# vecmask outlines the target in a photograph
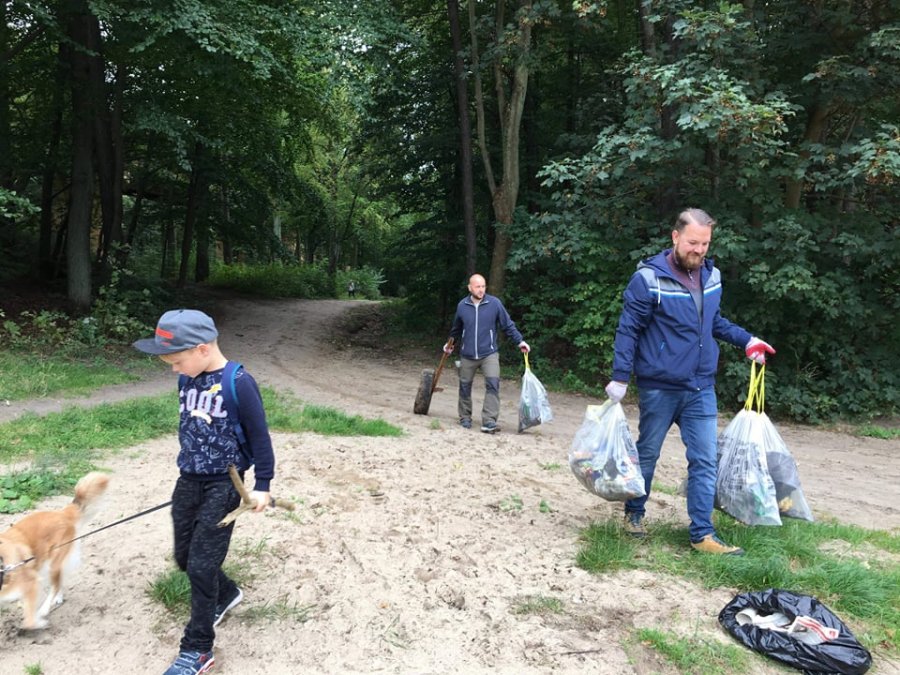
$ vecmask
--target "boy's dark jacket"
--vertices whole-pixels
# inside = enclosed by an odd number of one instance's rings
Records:
[[[223,369],[202,373],[195,378],[180,377],[179,395],[180,411],[179,435],[180,449],[177,462],[181,475],[199,481],[229,480],[228,465],[233,464],[242,472],[255,464],[255,490],[269,493],[270,483],[274,475],[274,454],[259,389],[254,379],[242,369],[236,372],[234,381],[240,412],[240,423],[246,435],[250,452],[242,452],[223,397]]]
[[[470,359],[482,359],[498,350],[498,328],[517,344],[523,339],[502,302],[495,296],[486,294],[476,307],[469,294],[459,302],[449,336],[458,343],[461,356]]]
[[[631,278],[624,292],[624,305],[616,333],[612,379],[616,381],[628,382],[633,371],[639,388],[656,389],[699,389],[714,385],[719,356],[717,338],[743,348],[752,337],[749,332],[721,316],[720,305],[722,293],[721,274],[710,259],[705,259],[700,271],[703,294],[702,320],[689,290],[675,278],[666,259],[671,250],[666,250],[638,264],[638,270]]]

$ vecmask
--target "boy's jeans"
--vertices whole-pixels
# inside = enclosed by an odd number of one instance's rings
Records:
[[[220,569],[227,554],[233,529],[234,522],[223,528],[217,527],[217,523],[240,503],[240,496],[230,480],[210,482],[201,482],[179,477],[173,493],[172,515],[174,531],[174,557],[179,568],[187,572],[191,586],[191,615],[181,641],[180,650],[206,652],[212,650],[214,639],[213,623],[217,603],[234,595],[236,585]]]
[[[640,410],[639,437],[636,443],[647,496],[630,500],[625,503],[625,511],[644,515],[646,502],[650,493],[654,473],[664,439],[673,423],[679,426],[688,464],[687,509],[690,520],[690,540],[696,542],[715,531],[712,522],[716,484],[717,454],[717,402],[714,388],[710,386],[699,391],[679,390],[639,389],[639,404]]]

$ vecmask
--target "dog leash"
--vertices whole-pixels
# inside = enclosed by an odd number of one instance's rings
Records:
[[[166,502],[106,525],[57,545],[50,548],[52,550],[63,547],[82,539],[102,531],[146,515],[171,505],[172,499]],[[0,589],[2,589],[4,578],[6,574],[34,560],[36,556],[32,556],[12,565],[3,565],[2,557],[0,557]]]

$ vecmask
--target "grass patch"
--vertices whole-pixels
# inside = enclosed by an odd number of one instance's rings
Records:
[[[65,460],[74,454],[94,453],[97,449],[119,449],[168,433],[175,433],[177,429],[177,400],[172,393],[157,396],[134,399],[113,404],[103,404],[92,407],[70,407],[63,411],[42,416],[30,413],[0,425],[0,462],[7,462],[39,456]]]
[[[150,582],[147,588],[147,595],[154,601],[159,603],[179,621],[185,620],[190,615],[191,595],[190,581],[186,573],[176,567],[172,567],[163,572]],[[223,566],[223,571],[240,587],[246,586],[251,579],[237,563],[227,561]]]
[[[557,598],[539,595],[521,597],[513,604],[512,613],[519,615],[529,615],[534,614],[541,615],[562,613],[564,608],[562,601]]]
[[[258,604],[253,604],[246,608],[240,615],[242,619],[250,622],[288,620],[298,623],[306,622],[310,618],[312,611],[316,608],[316,604],[301,605],[295,601],[289,601],[286,595],[276,600]]]
[[[377,436],[398,437],[403,435],[403,430],[380,419],[369,419],[356,415],[348,415],[336,409],[322,406],[306,405],[301,408],[296,400],[284,395],[275,396],[274,391],[262,387],[262,395],[268,423],[273,430],[297,433],[310,432],[328,436]]]
[[[845,619],[852,619],[864,628],[855,634],[869,647],[878,646],[896,653],[900,646],[900,537],[884,531],[871,531],[853,526],[833,523],[815,523],[786,519],[782,527],[746,527],[718,511],[715,515],[717,530],[724,540],[744,548],[748,554],[738,558],[697,554],[687,548],[688,529],[667,523],[652,524],[648,540],[639,541],[628,537],[615,521],[595,523],[582,532],[583,545],[577,556],[577,564],[586,570],[599,573],[627,569],[637,569],[685,577],[706,588],[736,588],[742,592],[774,588],[783,588],[816,597]]]
[[[638,639],[645,645],[652,648],[681,671],[691,673],[703,673],[707,675],[726,675],[731,673],[746,672],[749,664],[748,654],[739,647],[697,637],[684,637],[654,629],[640,629],[637,634]]]
[[[138,381],[138,375],[123,370],[121,366],[98,358],[89,360],[72,361],[71,359],[47,358],[30,354],[7,352],[0,352],[0,370],[3,374],[3,384],[0,390],[0,398],[11,401],[45,397],[51,394],[64,392],[68,395],[79,395],[103,386]]]
[[[42,466],[0,477],[0,513],[7,513],[11,514],[23,512],[34,507],[35,502],[47,496],[70,493],[79,479],[93,468],[87,460],[73,461],[61,469],[48,466]]]
[[[877,425],[868,424],[859,428],[858,435],[886,440],[891,440],[900,438],[900,428],[889,428]]]

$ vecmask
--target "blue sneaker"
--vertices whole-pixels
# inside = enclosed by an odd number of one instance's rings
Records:
[[[240,588],[236,588],[236,593],[226,602],[222,604],[217,604],[214,618],[213,627],[216,627],[223,619],[226,613],[240,603],[243,598],[243,594]]]
[[[470,418],[461,418],[459,422],[460,426],[464,428],[465,429],[471,429],[472,425],[472,422]]]
[[[499,427],[495,421],[489,421],[484,423],[481,427],[481,431],[485,433],[489,433],[491,434],[495,433],[499,431]]]
[[[209,672],[212,668],[214,664],[214,656],[211,650],[207,652],[191,651],[181,651],[176,659],[169,668],[165,671],[164,675],[196,675]]]

